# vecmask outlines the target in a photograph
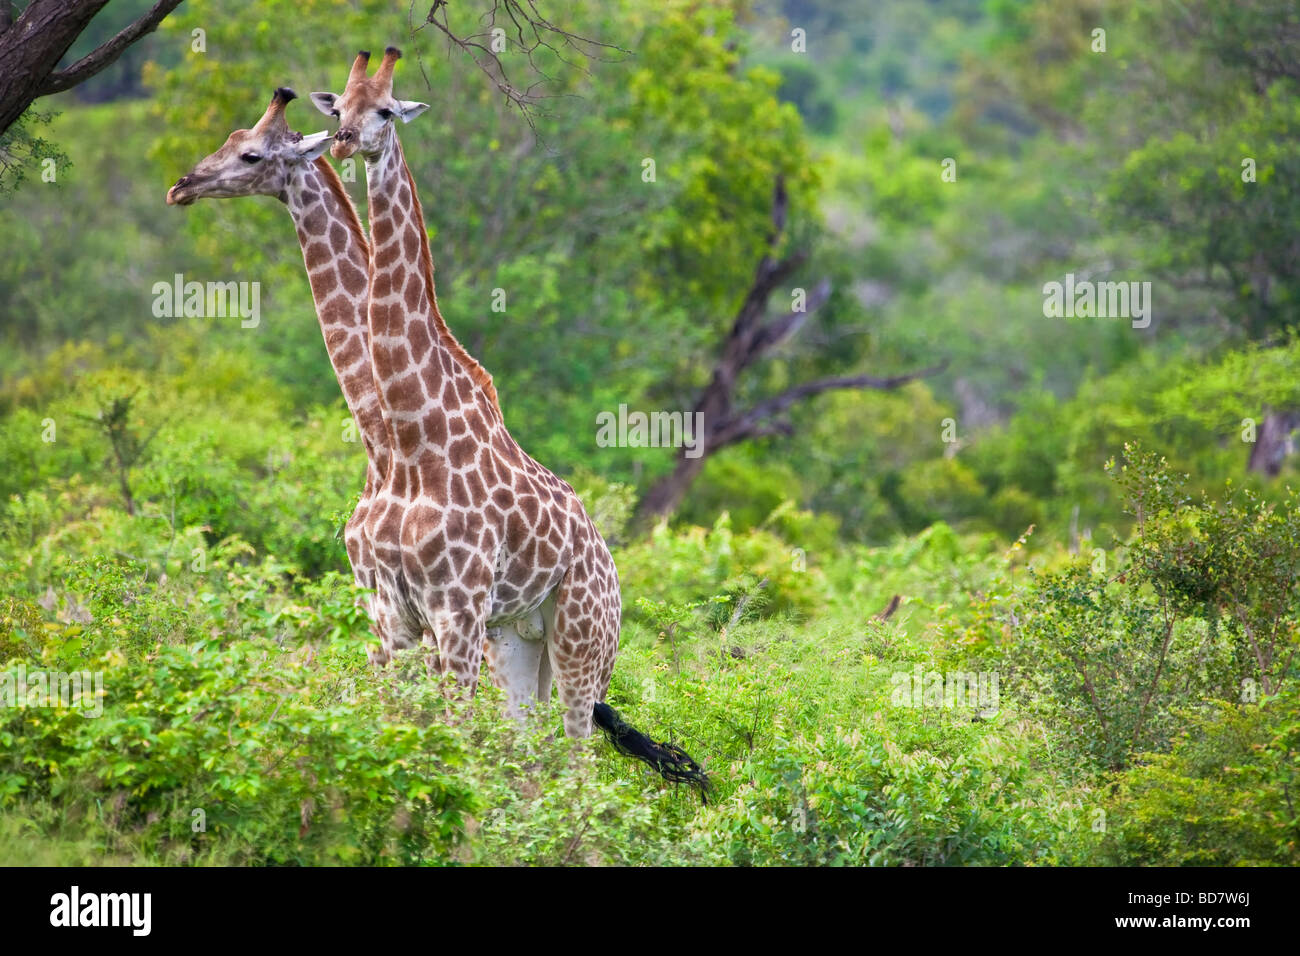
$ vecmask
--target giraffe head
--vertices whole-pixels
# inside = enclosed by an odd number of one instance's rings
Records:
[[[188,205],[200,198],[228,198],[251,195],[267,195],[283,198],[290,175],[296,165],[314,161],[329,147],[332,138],[327,131],[306,135],[290,130],[284,118],[285,106],[297,96],[292,90],[283,87],[276,89],[264,115],[252,129],[233,131],[220,149],[205,158],[171,187],[166,196],[167,204]]]
[[[428,104],[395,99],[392,92],[394,65],[401,55],[397,48],[388,47],[378,70],[368,78],[366,72],[370,54],[362,50],[355,59],[343,93],[339,95],[327,92],[312,93],[312,100],[322,112],[339,120],[339,127],[331,153],[337,159],[344,159],[359,151],[367,158],[377,156],[382,150],[396,118],[408,123],[428,109]]]

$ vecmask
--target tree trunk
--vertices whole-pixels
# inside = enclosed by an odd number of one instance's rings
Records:
[[[7,29],[0,23],[0,134],[8,129],[35,99],[73,87],[94,75],[115,61],[128,46],[152,31],[182,0],[160,0],[136,21],[66,69],[56,70],[57,64],[109,0],[33,0]]]
[[[1256,436],[1256,441],[1251,450],[1247,470],[1275,477],[1280,473],[1285,458],[1293,452],[1292,432],[1300,425],[1300,412],[1293,410],[1267,410]]]
[[[638,504],[633,527],[643,532],[656,522],[668,519],[677,511],[689,488],[701,472],[707,459],[726,446],[757,438],[791,434],[793,428],[784,416],[793,405],[827,391],[842,389],[892,389],[914,379],[940,371],[947,364],[887,378],[861,374],[804,382],[740,411],[735,408],[735,393],[740,376],[759,359],[796,334],[808,317],[828,301],[832,289],[829,280],[823,279],[803,295],[801,307],[773,318],[765,317],[769,298],[805,262],[806,252],[801,251],[779,260],[772,258],[785,226],[787,198],[782,179],[778,178],[773,195],[773,229],[768,238],[768,249],[759,262],[752,283],[724,341],[708,383],[695,403],[690,420],[703,422],[704,435],[695,437],[694,457],[688,457],[686,448],[678,449],[674,470],[654,484]]]

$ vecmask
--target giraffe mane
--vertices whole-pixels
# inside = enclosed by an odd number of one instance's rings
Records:
[[[483,389],[499,416],[501,412],[492,376],[462,346],[446,324],[439,310],[436,297],[432,258],[421,205],[410,170],[403,157],[402,165],[412,196],[412,212],[419,237],[421,263],[437,332],[453,356],[470,375],[474,382]]]
[[[361,248],[365,257],[369,258],[370,246],[353,203],[348,195],[332,165],[322,156],[315,158],[314,163],[325,185],[334,195],[345,217],[346,225]]]

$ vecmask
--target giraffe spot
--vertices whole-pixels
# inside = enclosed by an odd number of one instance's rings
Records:
[[[424,291],[420,285],[414,281],[408,281],[404,293],[404,303],[409,311],[413,313],[424,311]]]
[[[391,349],[387,362],[388,375],[402,373],[411,363],[411,358],[404,344],[399,344]],[[423,407],[423,393],[419,386],[418,377],[413,385],[420,394],[420,407]]]
[[[493,432],[492,445],[503,465],[507,467],[512,466],[518,467],[520,460],[517,448],[512,441],[508,441],[503,436],[504,429]]]
[[[339,368],[350,368],[356,364],[363,358],[365,350],[363,342],[360,335],[348,333],[340,344],[336,344],[331,351],[335,357]],[[368,369],[365,374],[370,375]],[[364,378],[361,384],[365,384]]]
[[[370,527],[374,538],[384,540],[396,540],[400,532],[401,516],[401,511],[393,507],[388,506],[373,514],[370,520]]]
[[[439,555],[435,553],[430,556],[429,560],[425,562],[427,579],[431,587],[439,587],[452,580],[452,571],[451,566],[445,554]]]
[[[477,387],[471,378],[467,375],[459,375],[456,380],[457,382],[457,387],[462,403],[472,407],[475,403],[476,392],[478,391]]]
[[[341,262],[338,266],[338,272],[345,289],[352,295],[359,295],[365,290],[368,283],[368,275],[366,270],[358,268],[350,262]]]
[[[372,243],[376,246],[381,246],[389,241],[394,236],[394,228],[393,221],[388,217],[374,217],[372,221]],[[377,207],[373,211],[377,213],[383,211]]]
[[[448,378],[443,389],[442,400],[443,407],[447,409],[455,409],[459,407],[459,398],[452,379]]]
[[[333,268],[323,268],[309,275],[313,294],[318,300],[332,293],[339,285],[338,275]]]
[[[330,228],[329,235],[329,239],[332,246],[336,249],[346,248],[348,235],[347,229],[339,222],[335,222]]]
[[[429,449],[425,449],[419,456],[415,469],[422,479],[422,491],[439,506],[445,505],[448,499],[448,486],[450,473],[442,457]]]
[[[480,453],[478,471],[487,485],[491,487],[501,483],[498,475],[494,458],[489,448],[483,447]]]
[[[463,476],[459,474],[454,474],[451,479],[450,485],[451,497],[451,501],[455,504],[461,507],[468,507],[471,503],[466,485]]]
[[[373,261],[374,268],[379,269],[388,269],[394,265],[399,259],[399,250],[395,244],[391,244],[380,247],[376,239]]]
[[[518,506],[523,512],[525,519],[531,523],[535,523],[540,512],[540,504],[537,498],[531,495],[527,495],[517,498]]]
[[[313,241],[306,246],[303,251],[306,265],[309,272],[315,271],[328,263],[331,257],[330,250],[324,242]]]
[[[463,540],[467,535],[466,512],[457,508],[447,509],[444,518],[444,529],[445,537],[449,540]]]
[[[504,511],[510,512],[514,506],[514,497],[512,492],[508,489],[503,487],[496,490],[493,494],[492,499],[495,504]]]
[[[452,468],[463,469],[470,465],[474,460],[477,443],[472,437],[467,436],[452,441],[448,448],[448,457]],[[466,497],[468,497],[468,489],[466,489]]]
[[[433,347],[426,323],[414,322],[410,325],[408,340],[413,359],[418,364],[423,365],[426,354]],[[410,286],[408,282],[408,295]]]
[[[411,419],[404,419],[391,422],[396,448],[411,449],[418,447],[421,443],[422,437],[420,421]]]
[[[471,554],[468,565],[464,572],[462,577],[466,584],[480,590],[490,589],[493,577],[490,565],[480,557]]]
[[[318,206],[310,210],[302,219],[302,227],[311,235],[321,235],[326,232],[328,224],[328,218],[323,209]]]
[[[479,474],[472,470],[467,472],[466,479],[468,484],[472,501],[481,502],[488,496],[487,488]]]
[[[447,553],[452,567],[454,571],[458,576],[462,576],[468,564],[471,554],[468,548],[458,545],[449,548]]]
[[[379,273],[374,276],[371,287],[371,296],[373,300],[386,298],[391,293],[392,285],[392,276],[388,273]],[[379,308],[387,308],[372,306],[372,312]]]
[[[465,435],[468,431],[468,427],[464,419],[463,415],[456,414],[449,417],[449,423],[451,434],[454,437]]]
[[[440,448],[445,446],[449,439],[446,416],[437,414],[431,414],[426,416],[424,424],[424,430],[427,438],[430,443]]]
[[[419,233],[413,225],[407,228],[403,236],[403,251],[405,258],[409,261],[414,261],[419,257],[420,249]]]

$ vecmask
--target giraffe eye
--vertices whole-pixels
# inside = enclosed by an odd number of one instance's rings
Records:
[[[382,108],[377,110],[378,115],[385,120],[389,120],[394,116],[393,111],[385,108]]]
[[[240,155],[240,159],[246,163],[250,164],[254,164],[260,161],[262,157],[255,153],[247,152]]]

